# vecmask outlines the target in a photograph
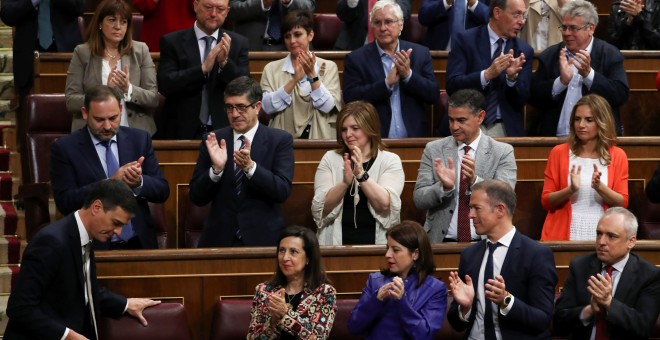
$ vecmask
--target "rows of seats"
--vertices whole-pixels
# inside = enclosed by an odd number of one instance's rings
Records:
[[[250,319],[251,300],[245,300],[231,299],[229,300],[219,299],[214,306],[214,311],[212,323],[211,340],[232,340],[245,339],[246,337]],[[335,319],[333,327],[330,335],[330,339],[350,340],[355,339],[361,339],[350,334],[347,327],[347,323],[351,312],[357,301],[356,299],[338,299]],[[464,338],[464,332],[458,332],[453,329],[445,316],[441,330],[435,334],[435,339],[450,340],[459,340]],[[660,339],[660,316],[656,322],[649,339]],[[447,311],[453,299],[449,294],[447,304]],[[560,337],[553,330],[553,339],[560,339]],[[559,293],[556,293],[555,299],[559,298]]]
[[[98,330],[99,340],[133,340],[156,339],[168,339],[187,340],[191,339],[190,333],[190,327],[188,323],[186,311],[183,305],[179,303],[161,303],[161,304],[145,309],[142,315],[148,320],[148,327],[143,327],[137,319],[129,315],[125,315],[117,319],[102,317],[98,320]]]

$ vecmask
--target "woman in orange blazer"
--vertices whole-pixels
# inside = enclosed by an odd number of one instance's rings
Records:
[[[570,129],[567,143],[555,146],[550,153],[545,171],[545,180],[542,195],[542,205],[548,212],[541,235],[541,240],[595,240],[597,223],[601,215],[611,206],[628,206],[628,163],[626,154],[622,149],[616,146],[617,140],[611,108],[605,99],[595,94],[590,94],[583,97],[575,104],[570,117]]]

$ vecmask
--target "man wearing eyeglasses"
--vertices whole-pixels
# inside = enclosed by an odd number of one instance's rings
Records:
[[[447,91],[450,95],[459,90],[470,88],[480,91],[486,96],[486,115],[482,124],[482,129],[487,136],[521,136],[525,134],[523,124],[523,109],[529,97],[529,88],[532,68],[533,50],[528,44],[517,36],[525,23],[527,10],[524,0],[490,0],[490,23],[454,35],[447,65]]]
[[[161,57],[157,75],[159,91],[167,98],[158,125],[157,138],[176,139],[196,139],[213,130],[228,125],[222,100],[222,94],[227,84],[232,80],[242,75],[248,75],[248,42],[246,38],[238,34],[221,28],[230,9],[227,0],[194,0],[193,7],[197,17],[193,27],[162,36],[160,43]]]
[[[283,130],[268,127],[259,123],[258,116],[262,106],[262,89],[251,77],[243,76],[232,81],[228,84],[224,94],[225,108],[230,126],[216,130],[208,134],[201,143],[200,151],[189,188],[189,197],[195,205],[202,206],[211,203],[210,213],[204,224],[198,247],[275,246],[279,234],[285,223],[279,207],[290,196],[294,168],[293,141],[292,135]]]
[[[623,133],[620,121],[619,108],[628,99],[629,91],[627,78],[623,63],[623,56],[617,48],[593,36],[598,22],[598,14],[593,4],[584,0],[568,1],[561,10],[562,24],[558,29],[562,32],[563,42],[549,47],[538,56],[538,67],[532,83],[530,103],[541,112],[541,121],[537,129],[538,135],[551,136],[568,136],[570,115],[575,103],[584,95],[593,93],[602,96],[610,103],[615,120],[618,135]]]
[[[403,26],[403,10],[394,0],[380,0],[373,5],[370,17],[370,23],[376,40],[348,54],[344,62],[343,96],[346,103],[358,100],[363,100],[372,103],[378,112],[381,124],[380,136],[388,138],[427,137],[432,133],[425,105],[433,104],[439,96],[439,86],[436,82],[429,50],[424,46],[399,39]]]

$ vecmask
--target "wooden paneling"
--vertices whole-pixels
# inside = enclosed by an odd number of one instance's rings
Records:
[[[271,277],[276,265],[275,248],[262,247],[258,248],[241,248],[207,249],[96,252],[97,271],[101,284],[113,291],[129,297],[167,298],[180,301],[185,305],[194,339],[205,339],[209,338],[212,307],[218,296],[249,298],[253,295],[255,285]],[[385,263],[383,246],[339,246],[335,247],[322,247],[323,262],[340,298],[353,297],[360,293],[369,273],[379,270]],[[575,256],[593,251],[594,245],[590,242],[556,242],[545,244],[553,250],[559,278],[557,289],[563,285],[570,260]],[[436,276],[447,282],[448,272],[457,269],[461,251],[466,244],[436,244],[433,248],[437,271]],[[660,246],[658,242],[640,241],[635,248],[636,252],[653,263],[660,264]]]

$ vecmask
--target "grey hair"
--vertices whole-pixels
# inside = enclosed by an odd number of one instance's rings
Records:
[[[398,3],[394,0],[378,0],[374,5],[369,15],[369,21],[372,22],[374,14],[377,10],[381,10],[387,7],[391,7],[396,17],[399,21],[403,21],[403,13],[401,8]]]
[[[622,207],[611,207],[604,213],[600,220],[601,220],[607,216],[614,215],[623,215],[623,226],[626,232],[627,238],[637,235],[638,226],[638,222],[636,216],[631,212],[627,209]]]
[[[560,10],[560,15],[562,18],[567,14],[571,17],[575,17],[579,16],[583,18],[585,24],[594,24],[596,27],[598,23],[598,15],[596,7],[592,3],[588,1],[582,0],[572,0],[566,2]]]

